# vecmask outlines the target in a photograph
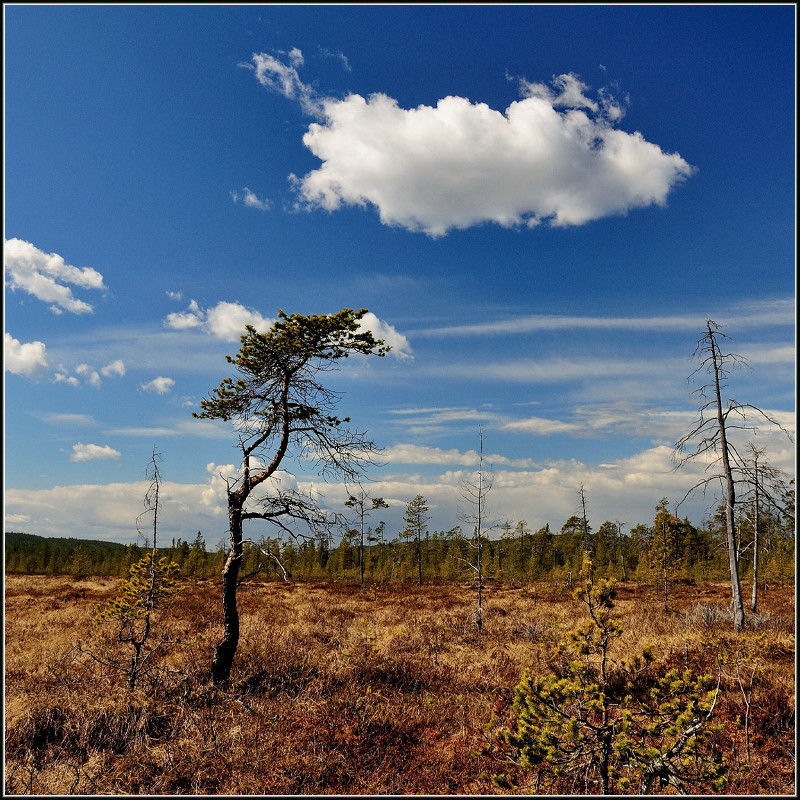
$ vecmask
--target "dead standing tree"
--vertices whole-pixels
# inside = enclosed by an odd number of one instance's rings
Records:
[[[741,630],[746,620],[738,566],[738,541],[735,512],[738,475],[751,473],[744,458],[730,439],[731,432],[737,430],[754,430],[754,426],[745,424],[748,414],[757,415],[775,426],[782,427],[758,407],[731,399],[723,400],[723,392],[727,387],[726,380],[734,366],[748,366],[746,360],[737,354],[723,351],[720,342],[729,338],[712,319],[707,319],[705,333],[698,341],[693,357],[701,362],[689,379],[702,372],[710,375],[710,380],[692,392],[703,401],[699,409],[699,417],[691,430],[676,443],[674,454],[676,469],[693,460],[707,460],[705,471],[710,474],[691,488],[685,497],[700,488],[706,489],[711,483],[720,483],[724,497],[726,534],[731,584],[733,621],[735,631]],[[692,444],[693,450],[686,452]]]
[[[286,529],[292,521],[313,522],[320,515],[314,498],[286,488],[256,496],[255,489],[269,486],[287,456],[313,464],[322,478],[336,477],[356,483],[378,448],[365,435],[346,426],[350,418],[340,419],[332,414],[340,396],[320,383],[318,374],[335,369],[339,361],[354,353],[383,356],[391,349],[360,325],[367,310],[344,309],[334,315],[288,315],[280,311],[277,320],[265,334],[248,325],[236,357],[225,357],[243,376],[237,379],[225,378],[209,399],[201,401],[201,412],[192,414],[197,418],[218,419],[234,423],[239,431],[240,475],[228,483],[227,498],[230,547],[222,574],[223,640],[217,645],[211,669],[213,684],[228,682],[239,639],[239,618],[236,596],[243,553],[243,523],[248,520],[263,519]]]
[[[480,443],[478,467],[471,480],[464,480],[461,485],[461,495],[466,505],[460,513],[461,521],[472,527],[473,535],[470,543],[474,550],[474,560],[467,563],[475,575],[476,604],[475,619],[479,632],[483,627],[483,592],[485,588],[483,566],[483,551],[485,540],[485,533],[491,526],[487,524],[486,498],[493,485],[493,475],[484,467],[483,440],[482,429],[479,433]]]
[[[760,553],[762,548],[761,537],[762,517],[768,522],[773,512],[777,512],[793,520],[793,515],[779,499],[786,490],[786,477],[783,472],[770,464],[765,458],[766,448],[757,446],[752,441],[748,445],[748,455],[743,464],[743,481],[746,485],[746,493],[743,498],[748,507],[746,516],[752,528],[752,538],[748,545],[743,547],[740,540],[739,555],[743,555],[747,548],[752,548],[752,583],[750,611],[756,614],[758,606],[758,585],[760,573]]]

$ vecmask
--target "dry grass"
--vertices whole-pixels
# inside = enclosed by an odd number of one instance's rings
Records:
[[[503,712],[524,667],[545,671],[547,646],[582,619],[582,609],[566,591],[548,584],[524,589],[494,586],[487,592],[485,628],[479,635],[472,621],[473,597],[467,586],[381,586],[364,591],[344,584],[255,584],[241,588],[242,636],[230,690],[211,688],[205,680],[220,626],[216,583],[209,581],[189,585],[172,610],[157,622],[157,631],[171,636],[156,670],[134,691],[75,647],[79,645],[98,653],[112,641],[108,630],[91,621],[98,604],[111,598],[119,582],[13,575],[6,577],[6,793],[38,795],[95,794],[497,794],[490,775],[505,769],[492,746],[491,721]],[[648,588],[627,584],[619,586],[617,610],[625,629],[617,654],[623,657],[651,643],[658,662],[715,674],[718,654],[727,655],[717,719],[725,725],[731,776],[729,794],[792,794],[794,775],[794,590],[770,590],[752,627],[737,636],[730,629],[725,584],[678,587],[673,610],[666,614]]]

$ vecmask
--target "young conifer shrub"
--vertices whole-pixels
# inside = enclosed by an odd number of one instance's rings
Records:
[[[95,620],[100,623],[114,623],[116,636],[119,642],[130,646],[132,652],[129,658],[116,658],[110,655],[99,656],[90,652],[93,659],[127,675],[129,688],[133,689],[151,657],[167,640],[163,635],[155,645],[149,641],[152,633],[153,613],[156,609],[165,609],[182,588],[176,581],[180,566],[161,555],[155,549],[130,566],[129,578],[120,586],[120,594],[99,611]]]
[[[715,739],[719,731],[710,725],[720,686],[711,676],[696,676],[689,670],[658,670],[648,649],[628,660],[615,660],[610,653],[612,643],[624,629],[613,617],[614,580],[593,580],[588,554],[583,562],[582,582],[574,594],[588,609],[589,622],[568,632],[549,654],[554,673],[539,679],[528,668],[515,688],[509,726],[499,732],[499,749],[516,768],[515,774],[534,773],[526,789],[591,794],[652,794],[670,785],[680,793],[722,791],[725,786],[725,765]],[[511,774],[494,775],[493,781],[499,788],[518,789]]]

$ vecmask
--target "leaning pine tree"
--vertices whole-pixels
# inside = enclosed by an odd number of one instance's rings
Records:
[[[208,399],[203,400],[197,418],[219,419],[234,423],[238,432],[241,465],[239,477],[228,480],[227,497],[230,547],[222,574],[223,640],[217,645],[210,673],[215,685],[228,682],[239,639],[237,592],[244,545],[243,526],[247,520],[266,520],[291,533],[295,520],[316,527],[328,521],[313,497],[281,486],[274,478],[286,456],[315,464],[321,477],[336,477],[355,483],[377,449],[364,435],[347,427],[350,418],[341,419],[332,414],[339,396],[319,382],[319,374],[335,369],[338,362],[354,353],[384,356],[390,348],[366,329],[362,322],[367,310],[344,309],[332,315],[288,315],[280,311],[277,320],[265,334],[248,325],[237,355],[226,359],[239,370],[240,378],[225,378]],[[253,494],[259,486],[270,491]]]

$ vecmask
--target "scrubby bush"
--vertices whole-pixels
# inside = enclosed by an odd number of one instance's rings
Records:
[[[615,580],[592,580],[589,556],[584,559],[581,583],[574,595],[587,606],[589,622],[568,631],[549,655],[555,672],[541,679],[527,669],[514,691],[510,726],[499,734],[507,757],[524,772],[534,772],[533,785],[537,791],[543,788],[602,795],[635,791],[647,794],[670,785],[683,794],[692,786],[721,792],[725,785],[725,766],[710,723],[720,686],[711,676],[695,676],[690,669],[658,670],[649,649],[629,660],[616,661],[610,654],[612,642],[622,634],[622,627],[612,616]],[[509,774],[495,776],[495,784],[502,788],[516,788]]]

